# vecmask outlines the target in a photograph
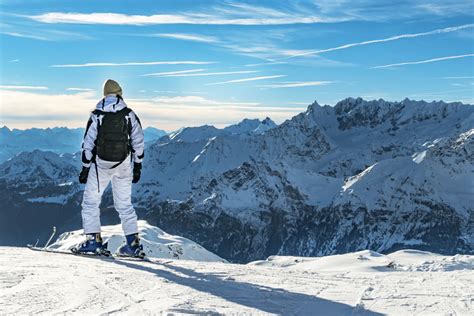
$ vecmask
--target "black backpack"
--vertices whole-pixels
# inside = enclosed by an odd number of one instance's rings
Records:
[[[99,121],[96,143],[96,154],[101,160],[120,162],[125,160],[130,153],[131,149],[131,134],[132,126],[130,116],[127,121],[126,117],[132,110],[128,108],[125,108],[116,112],[107,112],[96,110],[92,113],[103,116],[101,122]]]

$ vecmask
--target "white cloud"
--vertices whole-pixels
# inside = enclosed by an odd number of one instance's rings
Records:
[[[9,61],[9,62],[13,63],[18,62],[21,60],[19,59],[14,59]]]
[[[57,23],[70,24],[95,24],[118,25],[134,25],[138,26],[149,25],[172,24],[220,25],[281,25],[298,24],[329,23],[340,22],[352,19],[348,17],[333,18],[302,13],[292,12],[283,13],[279,16],[270,16],[262,14],[254,14],[242,11],[241,17],[236,17],[232,14],[201,14],[197,13],[183,14],[132,15],[115,13],[75,13],[51,12],[27,17],[39,22],[57,24]]]
[[[48,87],[42,86],[25,86],[7,85],[2,85],[1,84],[0,89],[13,90],[48,90]]]
[[[219,85],[223,84],[236,83],[252,81],[263,80],[277,78],[284,77],[287,75],[275,75],[271,76],[263,76],[247,78],[233,80],[220,82],[212,83],[206,85]]]
[[[191,71],[183,71],[181,72],[177,71],[177,72],[151,74],[143,75],[145,76],[166,77],[185,77],[206,76],[217,76],[221,75],[240,74],[246,74],[260,72],[258,71],[237,71],[217,72],[213,72],[203,73]]]
[[[301,87],[318,86],[327,85],[335,82],[331,81],[307,81],[305,82],[294,82],[277,84],[259,85],[258,86],[258,87],[263,88],[292,88]]]
[[[217,62],[199,61],[154,61],[152,62],[135,62],[119,63],[103,62],[95,63],[73,64],[52,65],[49,67],[62,68],[67,68],[88,67],[98,67],[121,66],[138,66],[161,65],[197,65],[212,64]]]
[[[203,9],[150,15],[109,13],[99,12],[88,13],[68,12],[49,12],[37,15],[23,16],[44,23],[95,24],[116,25],[132,25],[141,26],[146,25],[181,24],[210,25],[279,25],[325,23],[336,23],[350,21],[385,21],[414,19],[421,16],[472,16],[474,6],[471,0],[437,0],[435,4],[427,4],[425,0],[400,1],[386,0],[378,0],[375,6],[373,0],[320,0],[316,1],[297,1],[273,2],[272,8],[245,3],[222,1],[217,5],[200,6]],[[193,10],[198,6],[190,6]]]
[[[465,25],[455,26],[421,33],[403,34],[381,39],[370,40],[361,42],[347,44],[331,48],[326,49],[314,50],[307,51],[290,55],[281,59],[283,60],[291,58],[311,55],[315,55],[338,50],[346,49],[354,47],[379,43],[394,41],[407,38],[413,38],[438,34],[448,33],[474,27],[474,24],[467,24]]]
[[[209,43],[215,43],[220,41],[215,37],[200,35],[195,34],[173,33],[160,33],[156,34],[151,34],[146,36],[152,36],[166,38],[181,40],[190,41]]]
[[[263,118],[268,116],[277,122],[281,122],[305,110],[305,107],[287,107],[267,106],[254,102],[247,102],[216,100],[199,96],[187,95],[189,96],[161,96],[149,99],[126,99],[127,104],[138,114],[144,126],[153,126],[167,130],[174,130],[183,126],[192,126],[210,124],[220,127],[238,122],[244,118]],[[2,109],[2,122],[8,126],[18,128],[66,126],[71,127],[84,127],[91,111],[100,99],[100,96],[93,92],[82,92],[67,94],[42,94],[29,91],[0,90]]]
[[[436,58],[425,60],[420,61],[406,62],[391,64],[372,67],[370,68],[372,69],[377,69],[394,67],[408,65],[412,65],[429,63],[447,60],[463,58],[470,57],[474,57],[474,54],[467,54],[463,55],[451,56]]]

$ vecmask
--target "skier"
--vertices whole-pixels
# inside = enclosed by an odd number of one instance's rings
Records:
[[[102,195],[107,186],[111,182],[115,209],[119,214],[126,241],[118,250],[118,256],[144,257],[143,247],[140,243],[137,224],[137,216],[131,201],[131,195],[132,183],[137,183],[140,179],[142,164],[144,156],[144,135],[138,116],[127,106],[122,97],[122,89],[116,81],[109,79],[104,83],[103,90],[104,98],[98,102],[96,109],[92,112],[87,124],[82,145],[82,170],[79,176],[79,182],[86,184],[82,204],[82,212],[83,228],[87,239],[73,252],[110,255],[101,237],[100,211],[99,207]]]

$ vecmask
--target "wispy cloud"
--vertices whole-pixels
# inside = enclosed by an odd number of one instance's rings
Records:
[[[202,94],[200,95],[208,94],[207,92],[199,91],[195,91],[177,90],[155,90],[152,92],[163,94],[192,94],[190,95]]]
[[[15,63],[20,61],[20,59],[15,59],[8,61],[11,63]]]
[[[188,71],[164,73],[148,74],[144,76],[166,77],[186,77],[207,76],[217,76],[221,75],[242,74],[246,74],[260,72],[258,71],[252,71],[248,70],[250,71],[237,71],[217,72],[213,72],[203,73],[192,71]]]
[[[394,41],[402,39],[419,37],[453,32],[469,28],[473,28],[474,24],[467,24],[463,25],[434,30],[426,32],[406,34],[402,34],[386,38],[380,39],[371,40],[347,44],[331,48],[316,50],[312,50],[304,52],[293,54],[287,57],[280,58],[283,60],[292,58],[325,53],[333,51],[341,50],[359,46],[369,45],[379,43]]]
[[[92,89],[88,88],[83,88],[69,87],[71,88],[66,88],[66,91],[82,91],[84,92],[89,91],[93,91]]]
[[[49,67],[60,68],[68,68],[89,67],[106,67],[129,66],[139,66],[162,65],[198,65],[213,64],[217,62],[201,61],[154,61],[152,62],[133,62],[121,63],[101,62],[95,63],[73,64],[68,64],[52,65]]]
[[[271,76],[263,76],[247,78],[233,80],[220,82],[206,84],[209,85],[219,85],[223,84],[236,83],[252,81],[264,80],[276,78],[284,77],[287,75],[275,75]]]
[[[182,104],[191,105],[196,105],[217,106],[224,106],[228,105],[233,106],[257,106],[261,104],[257,102],[239,102],[221,101],[213,100],[200,96],[194,96],[190,95],[188,96],[175,96],[171,97],[167,96],[161,96],[153,98],[152,100],[160,104],[179,105],[184,105]]]
[[[0,24],[0,33],[5,35],[14,37],[44,41],[63,41],[86,40],[90,40],[94,38],[88,35],[75,32],[47,29],[48,28],[31,27],[31,25],[25,25],[21,23],[14,23],[12,24]],[[30,21],[28,24],[32,24]]]
[[[277,84],[262,85],[258,85],[258,87],[263,88],[269,88],[273,89],[278,88],[294,88],[301,87],[318,86],[327,85],[335,82],[331,81],[307,81],[305,82],[293,82]]]
[[[394,67],[408,65],[413,65],[430,63],[447,60],[463,58],[472,57],[474,57],[474,54],[466,54],[464,55],[450,56],[430,59],[418,61],[406,62],[391,64],[372,67],[370,68],[373,69],[377,69]]]
[[[191,41],[209,43],[216,43],[220,41],[215,37],[200,35],[195,34],[175,33],[159,33],[157,34],[150,34],[146,36],[148,36],[166,38],[174,39],[179,40]]]
[[[26,38],[44,41],[49,41],[50,39],[46,37],[38,35],[22,33],[18,32],[8,31],[1,31],[0,33],[3,34],[15,37]]]
[[[449,80],[454,79],[454,80],[461,79],[474,79],[474,76],[446,76],[448,77],[443,77],[439,79],[447,79]]]
[[[418,0],[402,1],[378,0],[375,2],[372,0],[361,0],[357,1],[349,0],[319,0],[314,2],[320,13],[331,16],[335,15],[338,16],[342,14],[346,16],[352,16],[354,19],[368,21],[387,21],[401,19],[412,19],[421,16],[431,15],[445,17],[457,16],[461,15],[466,16],[473,16],[474,3],[470,0],[440,0],[432,1]]]
[[[247,64],[246,63],[245,67],[256,67],[260,66],[275,65],[282,64],[286,64],[289,62],[278,61],[276,62],[259,63]]]
[[[2,85],[1,84],[0,89],[13,90],[48,90],[48,87],[42,86],[26,86],[8,85]]]
[[[186,70],[178,71],[166,72],[152,73],[141,75],[142,76],[169,76],[183,74],[187,74],[196,72],[200,72],[205,70],[207,69],[194,69],[190,70]]]

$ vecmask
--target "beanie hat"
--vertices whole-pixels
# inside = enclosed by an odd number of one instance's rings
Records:
[[[122,96],[122,89],[119,84],[115,81],[111,79],[108,79],[104,84],[103,88],[103,92],[104,96],[111,94],[119,95]]]

